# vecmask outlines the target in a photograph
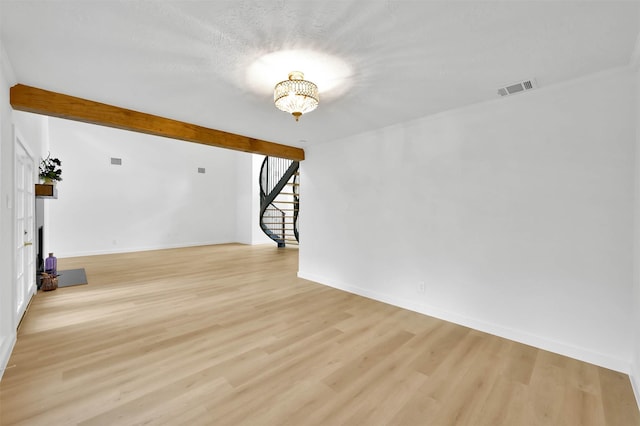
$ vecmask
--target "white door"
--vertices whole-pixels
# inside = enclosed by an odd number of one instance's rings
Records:
[[[35,292],[36,288],[35,275],[35,256],[33,243],[34,239],[34,212],[35,208],[34,179],[35,163],[22,141],[20,136],[16,135],[15,170],[15,184],[16,189],[15,200],[15,238],[16,301],[17,325],[23,316],[31,297]]]

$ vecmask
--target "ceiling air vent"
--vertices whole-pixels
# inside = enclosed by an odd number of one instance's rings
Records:
[[[504,87],[499,88],[497,92],[500,96],[504,96],[511,95],[533,89],[537,87],[537,85],[534,79],[526,80],[508,85]]]

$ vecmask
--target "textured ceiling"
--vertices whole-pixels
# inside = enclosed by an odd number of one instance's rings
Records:
[[[541,87],[629,63],[638,33],[639,2],[629,1],[618,2],[508,1],[318,1],[314,0],[248,1],[18,1],[0,0],[0,27],[2,40],[19,83],[277,142],[303,147],[423,116],[496,98],[497,87],[533,77]],[[343,62],[348,70],[335,77],[343,90],[322,91],[319,109],[302,117],[299,123],[273,106],[271,87],[287,75],[270,82],[248,80],[268,77],[248,73],[261,56],[283,50],[311,51]],[[311,81],[315,70],[301,69]]]

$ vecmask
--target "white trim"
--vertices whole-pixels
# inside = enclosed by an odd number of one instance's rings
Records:
[[[317,275],[299,271],[298,277],[385,303],[461,325],[494,335],[552,352],[627,374],[629,373],[630,367],[628,360],[616,358],[606,354],[595,352],[586,348],[575,346],[536,335],[520,330],[510,328],[461,315],[457,313],[443,310],[435,306],[406,299],[394,297],[360,287],[337,282]]]
[[[148,246],[130,247],[126,247],[118,249],[102,250],[94,250],[71,252],[57,252],[56,257],[61,258],[102,255],[127,253],[168,249],[214,245],[233,244],[246,244],[235,241],[205,241],[203,242],[197,242]]]
[[[11,354],[16,342],[16,334],[15,332],[8,336],[0,336],[0,381],[1,381],[3,374],[7,367]]]
[[[631,384],[636,400],[639,410],[640,408],[640,371],[638,371],[635,365],[632,365],[629,375],[630,380]]]

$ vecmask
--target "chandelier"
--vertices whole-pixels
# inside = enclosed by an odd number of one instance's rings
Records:
[[[274,93],[274,102],[276,107],[281,110],[292,114],[298,122],[301,115],[312,111],[317,107],[319,102],[318,89],[314,83],[304,80],[304,73],[297,71],[289,72],[288,80],[282,81],[275,86]]]

